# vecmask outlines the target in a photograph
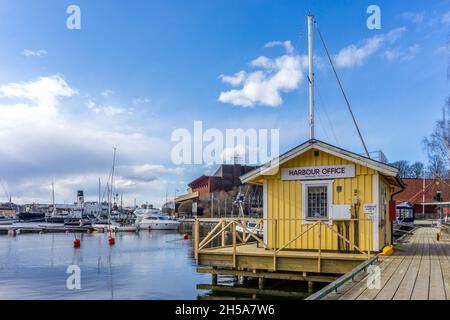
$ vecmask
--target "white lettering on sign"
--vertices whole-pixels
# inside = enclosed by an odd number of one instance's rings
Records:
[[[355,177],[355,165],[351,164],[352,165],[344,165],[324,166],[304,167],[286,168],[282,169],[282,180],[312,180],[316,179],[337,178],[348,178]]]
[[[363,206],[363,210],[364,214],[368,214],[373,215],[376,213],[377,205],[375,204],[364,204]]]

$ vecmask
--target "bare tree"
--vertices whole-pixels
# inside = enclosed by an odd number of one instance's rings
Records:
[[[392,165],[399,169],[399,176],[402,178],[409,178],[410,176],[410,166],[408,161],[404,160],[400,160],[390,164]]]
[[[447,177],[450,163],[450,121],[448,120],[450,111],[450,99],[449,97],[444,108],[443,107],[442,119],[436,122],[435,129],[429,137],[424,138],[423,143],[429,159],[429,171],[432,176]]]
[[[418,179],[423,177],[424,169],[425,165],[421,162],[417,161],[410,166],[409,170],[409,174],[410,178],[413,178]]]

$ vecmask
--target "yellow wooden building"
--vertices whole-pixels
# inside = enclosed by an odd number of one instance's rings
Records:
[[[240,178],[243,182],[263,185],[264,203],[264,241],[269,247],[278,248],[286,244],[297,234],[301,233],[315,223],[321,222],[321,249],[331,251],[347,251],[353,243],[363,251],[379,251],[385,246],[391,244],[391,222],[389,218],[389,205],[394,186],[399,187],[403,186],[398,174],[398,169],[390,165],[356,154],[317,140],[310,140]],[[319,249],[317,234],[319,230],[315,230],[287,245],[286,249]],[[349,239],[350,243],[339,237],[338,233]]]
[[[201,240],[199,233],[200,221],[196,221],[195,240],[195,254],[200,271],[215,274],[234,274],[253,277],[318,281],[332,281],[334,276],[348,272],[363,262],[371,258],[385,246],[391,244],[391,236],[390,203],[394,188],[403,190],[403,184],[395,167],[314,139],[312,139],[241,177],[242,182],[262,185],[264,194],[263,217],[254,221],[244,218],[224,218],[217,221],[217,225]],[[231,233],[231,244],[226,235]],[[214,241],[221,238],[220,244]]]

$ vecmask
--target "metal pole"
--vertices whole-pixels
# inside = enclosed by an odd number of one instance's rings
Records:
[[[308,14],[308,47],[309,69],[309,107],[309,113],[310,139],[315,139],[314,124],[314,84],[313,61],[313,16]]]
[[[423,195],[422,200],[422,219],[426,218],[425,217],[425,168],[423,171],[423,187],[422,191]]]
[[[214,205],[214,193],[211,193],[211,218],[213,218],[214,212],[213,213]]]
[[[99,176],[98,183],[98,199],[97,214],[97,218],[99,218],[102,212],[101,194],[101,180]]]

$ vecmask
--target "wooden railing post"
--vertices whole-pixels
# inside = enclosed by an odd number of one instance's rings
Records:
[[[369,222],[369,236],[368,253],[368,259],[370,259],[370,254],[373,248],[373,227]]]
[[[194,253],[196,261],[198,264],[199,239],[200,235],[199,234],[200,228],[199,223],[199,219],[197,218],[195,219],[194,230]]]
[[[322,237],[322,233],[321,226],[322,228],[322,223],[323,222],[319,221],[318,226],[319,229],[318,234],[318,242],[319,246],[318,253],[318,272],[321,272],[321,253]]]
[[[236,223],[234,219],[232,225],[233,241],[233,267],[236,267]]]
[[[242,239],[243,239],[243,243],[246,243],[246,235],[247,223],[244,219],[243,224],[244,225]]]
[[[224,231],[225,224],[225,220],[223,219],[221,219],[221,226],[222,230],[221,237],[221,246],[224,247],[225,247],[226,243],[225,230]]]
[[[278,219],[274,219],[273,223],[274,225],[274,234],[273,245],[274,249],[273,256],[273,270],[276,271],[277,269],[277,261],[278,237]]]

